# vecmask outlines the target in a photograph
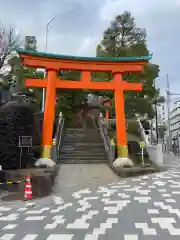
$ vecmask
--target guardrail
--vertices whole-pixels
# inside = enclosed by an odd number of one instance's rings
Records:
[[[103,141],[105,149],[107,153],[109,162],[111,165],[114,162],[115,158],[115,145],[114,140],[110,140],[108,134],[104,118],[103,117],[101,113],[100,116],[98,123],[100,130],[101,137]]]

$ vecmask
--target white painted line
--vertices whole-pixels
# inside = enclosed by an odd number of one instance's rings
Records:
[[[14,221],[18,219],[19,214],[9,214],[9,215],[1,217],[0,216],[0,221]]]
[[[20,212],[25,211],[28,209],[26,208],[19,208],[17,211],[19,212],[20,210]]]
[[[156,209],[148,209],[147,208],[148,214],[159,214],[159,211]]]
[[[46,217],[44,216],[28,216],[30,217],[26,217],[25,220],[26,220],[29,221],[27,220],[32,221],[40,221],[44,219]]]
[[[10,208],[2,206],[1,208],[0,206],[0,212],[3,211],[1,212],[9,211],[13,208]]]
[[[28,234],[21,240],[35,240],[37,238],[38,234]]]
[[[133,235],[124,235],[124,240],[138,240],[138,235],[137,235],[131,234]]]
[[[45,211],[47,211],[51,208],[47,207],[45,207],[39,210],[29,210],[24,214],[41,214]]]
[[[12,240],[16,234],[6,234],[0,238],[0,240]]]
[[[174,203],[177,202],[173,199],[166,199],[164,200],[168,203]]]
[[[71,240],[72,239],[74,235],[72,234],[52,234],[46,239],[49,240]]]
[[[180,195],[180,191],[172,191],[172,194]]]
[[[10,230],[16,228],[17,224],[10,224],[6,225],[3,229],[4,230]]]

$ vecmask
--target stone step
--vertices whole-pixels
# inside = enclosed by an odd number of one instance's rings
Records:
[[[86,152],[84,151],[94,153],[99,152],[102,153],[100,152],[105,152],[105,149],[104,148],[98,149],[100,148],[92,148],[94,149],[90,148],[61,148],[60,150],[61,154],[63,152]]]
[[[88,134],[86,133],[93,134],[99,134],[100,132],[100,130],[72,130],[64,129],[64,133],[70,133],[75,134],[73,133],[80,134]]]
[[[107,157],[105,153],[104,152],[98,153],[94,153],[94,152],[92,153],[88,152],[90,153],[86,152],[77,152],[79,153],[75,152],[63,153],[61,151],[60,156],[63,157],[85,157],[83,156],[88,157],[88,156],[91,157],[95,158],[98,157],[96,158],[101,157]]]
[[[71,139],[66,139],[62,142],[65,144],[74,144],[72,143],[77,144],[85,143],[89,144],[93,143],[93,144],[97,143],[95,144],[103,144],[102,140],[94,139],[89,140],[91,139],[80,139],[82,140],[73,139],[69,140]]]
[[[59,152],[62,154],[65,153],[76,153],[87,152],[87,154],[91,154],[102,153],[106,153],[106,150],[104,148],[100,149],[96,148],[96,149],[89,148],[85,148],[79,149],[75,148],[69,149],[71,148],[66,149],[68,148],[61,148]]]
[[[76,156],[68,155],[70,156],[66,155],[61,156],[61,153],[60,155],[60,161],[62,159],[66,160],[67,159],[71,159],[75,160],[79,159],[82,160],[80,159],[86,160],[90,160],[88,159],[96,161],[101,160],[105,160],[108,158],[104,156],[96,156],[98,157],[94,156],[96,157],[92,156]]]
[[[65,128],[65,132],[99,132],[99,129],[93,129],[95,128],[91,129],[86,128],[88,129],[76,128]]]
[[[74,132],[75,133],[68,132],[64,132],[65,137],[66,135],[69,136],[100,136],[100,132],[87,132],[81,133],[83,132],[78,133]]]
[[[92,143],[86,142],[72,142],[74,143],[70,142],[66,142],[64,143],[63,141],[62,147],[66,146],[67,147],[71,147],[75,148],[73,147],[90,146],[91,148],[98,147],[103,147],[104,149],[104,145],[103,142],[96,142],[98,143],[94,142],[90,142]]]
[[[88,148],[86,149],[72,149],[68,148],[70,149],[62,149],[60,150],[60,154],[77,153],[76,154],[83,152],[86,152],[88,154],[92,154],[92,153],[94,154],[105,153],[105,149],[104,148],[100,149],[99,148],[95,149]]]
[[[100,160],[96,161],[92,160],[82,160],[84,159],[80,160],[74,160],[70,159],[72,160],[68,159],[70,160],[60,160],[61,163],[66,164],[102,164],[102,163],[106,164],[109,162],[106,160]]]
[[[91,139],[96,138],[101,139],[101,136],[99,135],[91,135],[85,134],[87,135],[64,135],[64,139],[83,139],[81,138],[87,139]]]
[[[88,138],[86,137],[91,138],[96,137],[101,138],[101,135],[99,134],[91,134],[85,133],[87,134],[64,134],[64,138],[76,138],[74,137],[79,138]]]

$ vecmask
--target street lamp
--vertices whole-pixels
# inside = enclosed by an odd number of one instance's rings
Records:
[[[47,24],[46,27],[46,31],[45,46],[45,52],[47,52],[48,39],[49,27],[51,23],[55,18],[54,16]],[[45,102],[45,90],[46,92],[45,88],[43,88],[42,103],[42,112],[44,112]],[[46,76],[46,72],[44,72],[44,78]]]

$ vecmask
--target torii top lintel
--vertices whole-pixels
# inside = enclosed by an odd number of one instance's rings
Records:
[[[86,57],[80,57],[60,55],[41,52],[33,51],[29,51],[22,49],[16,49],[22,59],[25,66],[37,68],[44,68],[47,70],[52,70],[56,71],[63,70],[78,70],[82,72],[82,77],[81,81],[70,81],[64,80],[57,78],[55,74],[56,82],[55,87],[58,88],[80,89],[99,90],[113,90],[117,89],[126,90],[133,90],[138,91],[142,89],[142,84],[134,83],[129,83],[122,80],[122,72],[139,72],[143,70],[143,66],[152,58],[152,55],[141,57],[122,57],[118,58]],[[97,72],[112,72],[114,75],[114,79],[109,82],[92,82],[90,79],[90,74],[92,71]],[[48,77],[43,80],[31,79],[26,79],[26,85],[30,87],[47,87]]]

